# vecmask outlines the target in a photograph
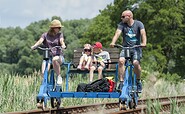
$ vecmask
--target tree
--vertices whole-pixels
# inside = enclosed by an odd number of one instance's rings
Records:
[[[183,33],[184,27],[184,22],[183,24],[184,19],[183,10],[184,4],[183,0],[179,0],[177,1],[173,0],[169,0],[163,1],[165,0],[159,0],[154,2],[153,0],[147,0],[147,1],[143,3],[139,9],[137,10],[136,15],[140,19],[145,23],[146,31],[147,29],[148,42],[152,44],[154,48],[154,49],[158,50],[158,46],[159,44],[161,49],[162,47],[162,52],[159,53],[163,54],[166,58],[166,61],[164,70],[162,70],[166,73],[169,72],[174,73],[177,71],[171,70],[176,66],[171,66],[171,62],[181,59],[176,55],[178,48],[176,47],[182,46],[184,41],[184,31]],[[184,63],[182,62],[182,60],[180,64]]]

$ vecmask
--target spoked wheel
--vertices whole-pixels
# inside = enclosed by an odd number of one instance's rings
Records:
[[[125,101],[123,101],[119,100],[119,109],[122,110],[126,110],[127,109],[127,105],[126,105]]]
[[[57,107],[55,108],[59,108],[61,103],[61,99],[59,98],[55,99],[57,98],[51,98],[51,107],[53,108]]]

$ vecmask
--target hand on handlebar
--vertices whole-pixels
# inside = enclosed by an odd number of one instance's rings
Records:
[[[114,48],[115,44],[116,43],[110,43],[110,47],[113,48]]]
[[[35,50],[37,47],[38,46],[31,46],[31,50]]]
[[[119,48],[124,48],[128,49],[129,48],[130,49],[140,47],[146,47],[146,45],[136,45],[129,47],[131,46],[124,46],[119,44],[115,44],[114,47]]]
[[[68,48],[64,45],[60,46],[64,49]]]
[[[146,44],[141,43],[141,47],[146,47]]]

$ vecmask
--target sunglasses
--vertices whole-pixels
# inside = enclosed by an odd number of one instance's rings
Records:
[[[121,18],[125,18],[125,16],[121,16]]]
[[[91,52],[91,49],[84,49],[84,52]]]
[[[125,18],[127,16],[131,16],[129,15],[124,15],[126,16],[121,16],[121,18]]]
[[[52,27],[52,29],[59,29],[60,31],[61,27]]]

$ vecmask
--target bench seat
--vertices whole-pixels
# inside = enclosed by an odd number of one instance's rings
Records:
[[[73,55],[74,53],[72,62],[66,63],[63,64],[66,66],[67,66],[66,77],[66,91],[68,91],[68,82],[70,74],[87,74],[90,72],[87,70],[80,70],[75,67],[78,66],[80,58],[82,54],[83,48],[77,48],[79,49],[75,49]],[[111,75],[114,76],[115,82],[119,81],[118,80],[118,60],[120,52],[117,48],[105,48],[102,50],[107,51],[108,51],[110,55],[111,63],[109,63],[110,65],[110,69],[105,68],[102,73],[103,76]],[[95,69],[94,74],[96,74],[99,72],[96,70]]]

